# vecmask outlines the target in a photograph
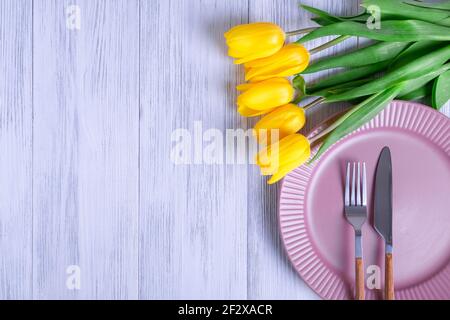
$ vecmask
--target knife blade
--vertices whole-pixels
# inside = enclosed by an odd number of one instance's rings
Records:
[[[377,166],[375,180],[374,209],[374,224],[377,231],[384,239],[387,244],[392,246],[393,243],[392,238],[392,168],[390,148],[384,147],[380,155]]]
[[[392,165],[390,149],[388,147],[384,147],[380,155],[377,166],[375,178],[374,211],[374,224],[376,231],[384,238],[385,244],[385,299],[390,300],[394,300],[393,256],[392,213],[393,209],[392,200]]]

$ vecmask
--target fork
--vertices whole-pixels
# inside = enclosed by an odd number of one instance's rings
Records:
[[[365,300],[364,283],[364,269],[362,255],[362,232],[361,230],[367,218],[367,191],[366,168],[365,163],[357,163],[353,162],[352,171],[351,168],[351,164],[347,163],[345,187],[345,207],[344,205],[345,216],[348,222],[353,226],[355,233],[355,275],[356,297],[357,300]]]

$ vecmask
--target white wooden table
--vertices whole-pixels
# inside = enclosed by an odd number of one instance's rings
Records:
[[[273,21],[290,30],[311,25],[308,14],[298,9],[298,0],[69,0],[0,0],[0,299],[285,299],[311,299],[318,298],[299,278],[285,256],[280,240],[277,223],[277,187],[266,185],[257,168],[250,165],[176,165],[170,161],[171,133],[180,127],[192,131],[196,120],[201,122],[204,129],[250,128],[254,121],[239,117],[235,109],[236,85],[242,81],[242,70],[234,66],[226,54],[223,33],[234,25],[251,21]],[[355,14],[358,10],[358,1],[308,0],[303,2],[340,14]],[[309,114],[309,127],[341,105]],[[78,290],[65,283],[73,274],[69,266],[76,266],[81,286]],[[327,52],[332,53],[359,44],[357,39],[347,41]],[[78,8],[80,12],[80,26],[67,21]]]

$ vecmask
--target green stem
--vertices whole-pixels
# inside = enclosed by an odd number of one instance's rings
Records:
[[[310,141],[309,141],[311,145],[315,142],[319,140],[333,131],[340,123],[337,121],[335,122],[324,130],[310,139]]]
[[[310,53],[313,54],[319,52],[335,45],[346,40],[347,39],[351,37],[347,35],[344,36],[340,36],[330,41],[310,50]]]
[[[317,29],[319,27],[309,27],[311,28],[307,28],[295,30],[287,32],[286,33],[287,36],[294,36],[296,35],[308,33]]]
[[[326,100],[324,97],[321,97],[317,99],[308,104],[303,107],[304,111],[306,111],[311,108],[321,103]]]

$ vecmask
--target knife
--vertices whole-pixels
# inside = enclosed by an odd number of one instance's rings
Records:
[[[376,230],[383,238],[385,242],[385,300],[394,300],[393,261],[392,219],[392,168],[390,148],[384,147],[381,152],[378,162],[376,171],[375,182],[374,207],[374,225]]]

